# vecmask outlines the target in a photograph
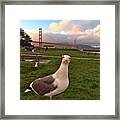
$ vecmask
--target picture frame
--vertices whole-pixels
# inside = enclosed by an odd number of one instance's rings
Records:
[[[1,57],[0,55],[1,59],[1,82],[0,87],[1,85],[0,94],[0,109],[1,107],[0,118],[3,119],[119,119],[120,117],[119,118],[120,113],[119,108],[119,72],[119,16],[120,10],[119,12],[120,6],[120,5],[119,1],[115,0],[95,1],[80,1],[82,0],[75,1],[71,0],[67,1],[60,1],[54,0],[56,1],[2,1],[1,6],[2,11],[1,12]],[[5,18],[5,6],[7,5],[115,5],[115,115],[5,115],[5,95],[5,73],[6,69],[5,64]]]

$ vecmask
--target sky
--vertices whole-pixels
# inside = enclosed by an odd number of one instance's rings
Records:
[[[25,32],[29,34],[33,40],[37,41],[38,39],[38,29],[41,28],[42,28],[43,34],[43,41],[52,42],[67,42],[72,43],[74,39],[76,39],[78,44],[82,43],[83,44],[95,44],[99,45],[100,43],[100,21],[98,20],[21,20],[20,23],[20,28],[22,28]]]

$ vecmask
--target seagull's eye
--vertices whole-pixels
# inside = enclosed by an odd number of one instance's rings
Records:
[[[71,59],[71,58],[72,57],[68,58]]]

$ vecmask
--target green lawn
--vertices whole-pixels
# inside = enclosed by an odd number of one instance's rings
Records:
[[[75,59],[73,58],[69,66],[69,74],[70,84],[67,90],[63,93],[57,96],[54,96],[53,99],[56,100],[99,100],[100,98],[100,61],[98,60],[81,60]],[[26,93],[24,92],[27,86],[34,80],[40,77],[41,77],[54,73],[58,68],[60,64],[61,60],[60,58],[54,58],[48,57],[51,61],[47,64],[39,64],[41,65],[37,68],[34,67],[34,63],[30,62],[21,62],[20,71],[20,99],[23,100],[47,100],[48,98],[43,96],[39,96],[34,93],[35,92],[30,92]],[[36,52],[38,53],[46,55],[59,56],[61,56],[61,54],[68,54],[72,56],[70,57],[78,57],[82,54],[81,52],[74,50],[62,50],[62,53],[61,50],[49,50],[46,52],[43,50]],[[94,56],[94,58],[98,58],[98,55],[94,54],[90,54],[88,55],[85,53],[84,57]],[[77,53],[79,52],[79,54]]]
[[[35,51],[35,55],[37,53],[41,55],[56,56],[63,56],[61,55],[65,54],[69,55],[73,57],[77,57],[86,58],[84,57],[91,58],[100,58],[100,55],[96,53],[92,53],[82,52],[78,50],[74,49],[70,50],[72,49],[58,49],[60,50],[56,49],[48,49],[46,52],[45,49],[41,49],[39,50],[36,52]],[[31,52],[26,52],[23,50],[21,50],[21,54],[23,52],[29,54],[34,54]]]

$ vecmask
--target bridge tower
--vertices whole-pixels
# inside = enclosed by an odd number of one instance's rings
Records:
[[[76,47],[76,38],[74,41],[74,47]]]
[[[43,48],[42,47],[42,28],[39,28],[39,47]]]

